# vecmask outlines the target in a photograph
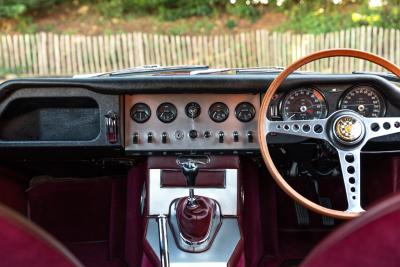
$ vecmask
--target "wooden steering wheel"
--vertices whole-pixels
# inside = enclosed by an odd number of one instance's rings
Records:
[[[309,63],[320,59],[334,57],[351,57],[365,60],[377,64],[400,77],[400,68],[382,57],[362,51],[349,49],[331,49],[317,52],[309,55],[293,63],[277,76],[268,89],[262,101],[261,108],[259,113],[258,134],[262,156],[267,167],[272,176],[283,191],[300,204],[320,214],[340,219],[350,219],[360,216],[364,210],[361,206],[360,179],[360,153],[363,146],[372,138],[400,132],[400,118],[369,118],[362,116],[351,110],[339,110],[323,119],[289,121],[272,121],[266,116],[271,100],[284,80],[296,70]],[[269,151],[266,138],[269,133],[285,134],[325,140],[338,151],[348,206],[346,211],[337,210],[324,207],[306,198],[293,189],[285,180],[276,168]]]

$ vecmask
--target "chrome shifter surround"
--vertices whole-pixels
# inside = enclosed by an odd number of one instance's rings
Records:
[[[211,225],[205,238],[199,242],[192,242],[184,238],[181,233],[178,224],[176,215],[176,211],[178,203],[180,199],[178,198],[171,203],[169,215],[169,222],[178,247],[184,251],[188,252],[197,253],[206,251],[212,244],[213,240],[219,229],[221,225],[222,219],[221,210],[219,205],[216,201],[212,199],[215,205],[215,212],[213,217],[211,221]]]
[[[218,267],[227,267],[229,262],[242,239],[238,217],[238,169],[219,169],[225,172],[225,184],[223,188],[196,188],[196,194],[210,198],[215,200],[218,204],[219,211],[221,215],[221,222],[217,232],[214,236],[212,241],[208,249],[200,253],[195,253],[182,250],[175,240],[173,224],[170,220],[167,224],[167,234],[170,264],[171,267],[197,267],[201,266]],[[163,188],[161,185],[161,175],[162,169],[149,169],[148,188],[148,219],[145,233],[145,240],[160,261],[161,257],[159,249],[159,241],[157,218],[158,214],[168,214],[172,206],[173,200],[187,196],[187,187],[181,187]]]

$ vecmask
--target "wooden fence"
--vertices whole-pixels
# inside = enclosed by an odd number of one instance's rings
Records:
[[[165,65],[203,64],[215,67],[286,66],[295,60],[314,51],[330,48],[353,48],[376,53],[400,65],[400,30],[371,27],[361,27],[324,34],[301,34],[270,32],[262,30],[227,35],[181,36],[136,33],[128,33],[94,36],[57,34],[49,33],[7,35],[0,33],[0,72],[15,73],[26,76],[44,76],[55,75],[60,76],[76,74],[104,72],[129,67],[154,64]],[[343,72],[348,72],[354,70],[361,70],[380,71],[378,67],[364,62],[347,58],[338,58],[322,60],[308,65],[304,70]]]

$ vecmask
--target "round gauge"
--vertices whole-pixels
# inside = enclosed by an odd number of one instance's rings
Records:
[[[308,120],[325,118],[327,114],[327,107],[324,98],[320,92],[312,88],[299,88],[301,89],[296,89],[288,93],[283,100],[281,108],[282,112],[282,116],[284,120]]]
[[[251,103],[247,102],[242,102],[238,104],[235,109],[235,114],[237,119],[242,122],[248,122],[252,120],[255,116],[256,112],[255,108]]]
[[[340,101],[339,108],[342,109],[349,109],[355,111],[361,115],[367,117],[380,117],[385,115],[386,108],[385,103],[383,97],[379,94],[377,90],[369,86],[356,86],[347,91]]]
[[[130,115],[133,120],[138,123],[143,123],[147,121],[151,116],[151,110],[149,106],[147,104],[143,103],[137,103],[131,108],[130,113]]]
[[[227,105],[221,102],[217,102],[213,104],[210,107],[208,112],[211,119],[216,122],[219,123],[224,121],[228,118],[229,114],[229,109]]]
[[[157,116],[161,122],[168,123],[174,121],[177,116],[177,110],[176,106],[171,103],[166,102],[161,104],[160,104],[157,109]]]
[[[188,117],[193,119],[198,117],[199,116],[201,112],[201,108],[199,104],[195,102],[191,102],[187,104],[185,108],[185,112]]]

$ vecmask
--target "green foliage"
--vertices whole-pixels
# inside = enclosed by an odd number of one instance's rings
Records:
[[[365,5],[360,12],[354,12],[351,17],[353,24],[357,26],[366,25],[376,26],[388,28],[400,28],[400,1],[391,1],[393,2],[397,2],[397,4],[393,3],[393,5],[389,4],[388,5],[376,8],[367,8]]]
[[[203,34],[208,33],[212,31],[214,27],[214,24],[207,19],[199,19],[194,22],[194,24],[186,23],[180,23],[175,26],[174,26],[169,29],[169,33],[174,35],[195,34]]]
[[[345,1],[340,5],[336,5],[331,1],[318,0],[312,1],[305,1],[298,5],[291,5],[295,0],[284,2],[290,7],[287,12],[289,20],[277,29],[283,31],[289,30],[301,33],[322,33],[341,30],[348,28],[366,25],[367,26],[379,26],[389,28],[400,28],[400,0],[389,0],[381,7],[372,8],[368,6],[368,0]]]
[[[98,11],[104,16],[108,18],[120,17],[123,16],[124,11],[123,4],[123,0],[110,0],[108,1],[100,1],[96,6]]]
[[[237,26],[236,21],[232,19],[230,19],[226,22],[225,26],[229,29],[231,30],[233,29]]]
[[[193,16],[207,16],[213,14],[215,10],[224,6],[225,0],[196,0],[192,1],[188,0],[111,0],[107,1],[103,0],[92,0],[92,2],[96,3],[101,14],[108,17],[118,17],[124,14],[129,14],[133,13],[145,15],[146,14],[151,14],[159,16],[163,20],[170,21]]]
[[[161,20],[172,21],[183,18],[196,16],[201,17],[205,17],[225,12],[225,11],[240,18],[244,18],[253,21],[259,18],[261,13],[256,6],[246,4],[246,0],[239,0],[234,4],[230,4],[230,2],[226,0],[111,0],[107,1],[97,0],[95,2],[101,14],[107,17],[119,17],[125,14],[129,14],[133,13],[140,14],[150,14],[157,15]]]
[[[150,15],[158,17],[160,21],[173,21],[183,18],[194,17],[198,20],[191,25],[174,24],[169,31],[173,34],[202,33],[207,33],[213,30],[214,26],[208,19],[211,15],[215,18],[222,14],[229,14],[229,19],[225,21],[225,28],[232,29],[238,26],[238,19],[246,19],[253,22],[257,20],[265,11],[286,13],[287,21],[277,27],[277,30],[307,33],[322,33],[365,25],[377,26],[389,28],[400,28],[400,0],[383,0],[384,6],[372,8],[368,6],[369,0],[341,0],[341,4],[334,4],[334,0],[269,0],[267,4],[261,4],[262,0],[72,0],[0,0],[0,19],[5,18],[18,19],[18,29],[24,32],[33,32],[37,29],[29,18],[35,11],[46,12],[58,4],[63,3],[75,8],[82,4],[96,10],[102,15],[101,19],[106,20],[113,18],[131,18],[146,15]],[[48,27],[49,31],[55,25]]]
[[[13,0],[0,0],[0,18],[18,18],[23,14],[28,11],[36,10],[37,9],[41,8],[46,8],[54,6],[58,1],[59,0],[21,0],[17,1]]]
[[[234,4],[227,4],[227,12],[240,18],[244,18],[254,22],[255,21],[260,17],[261,13],[257,8],[256,6],[252,5],[248,5],[245,0],[239,0]]]
[[[284,31],[290,30],[291,31],[305,33],[313,33],[315,34],[329,32],[346,28],[351,27],[351,20],[349,20],[346,14],[342,14],[338,12],[334,12],[327,14],[321,10],[317,10],[313,12],[304,12],[300,10],[296,10],[288,17],[290,17],[289,21],[277,29]]]
[[[205,16],[213,14],[213,8],[217,1],[198,1],[176,0],[163,0],[161,4],[158,9],[158,14],[161,19],[168,20],[174,20],[187,17],[196,16]]]

